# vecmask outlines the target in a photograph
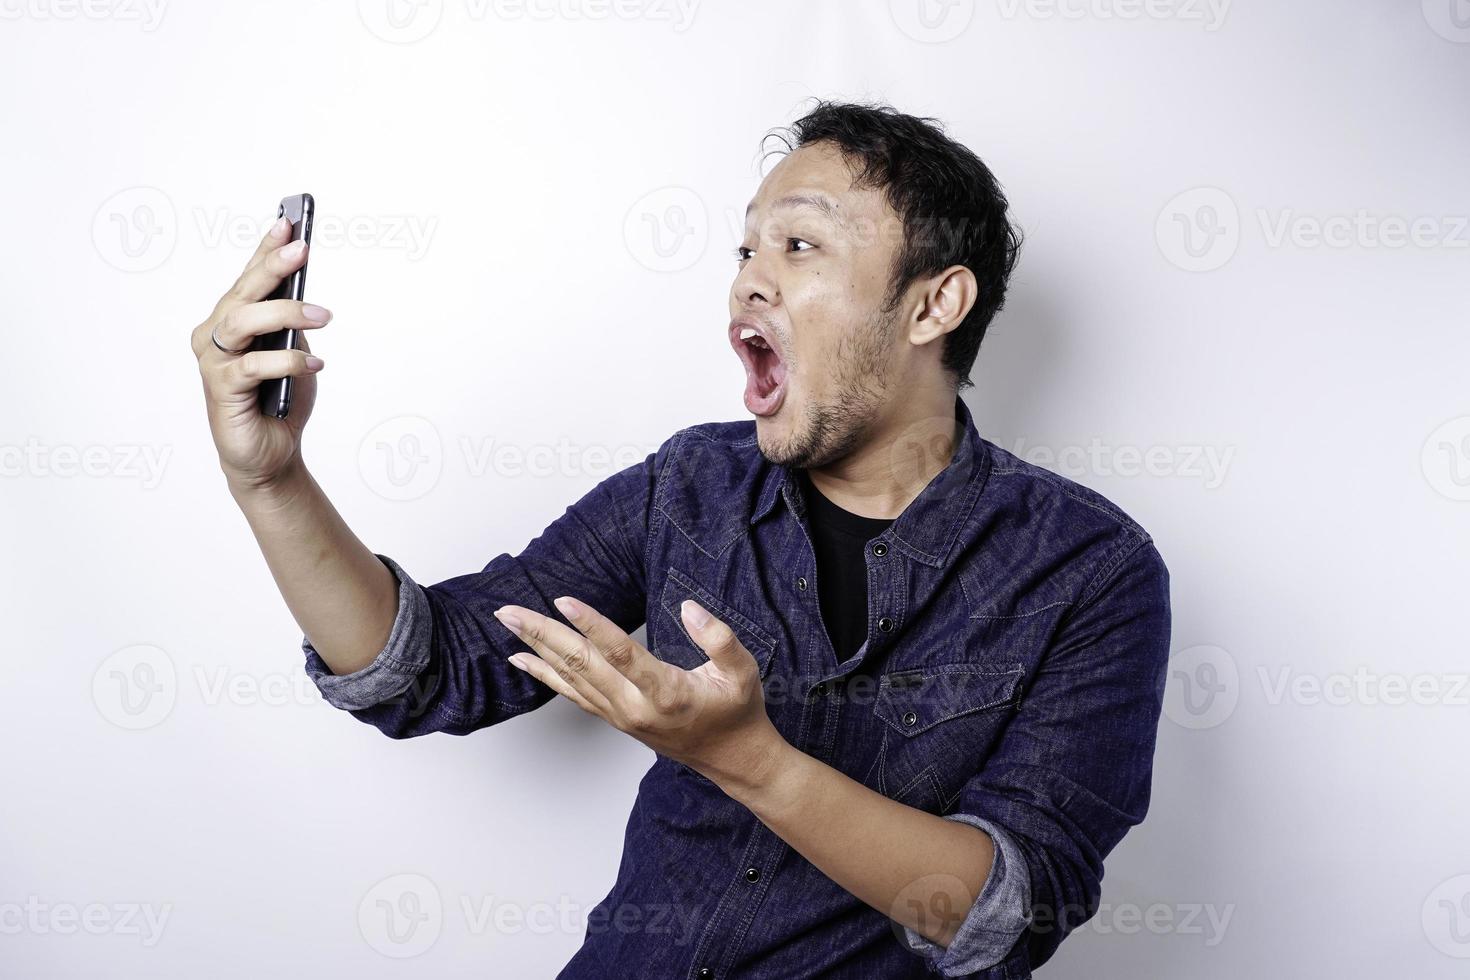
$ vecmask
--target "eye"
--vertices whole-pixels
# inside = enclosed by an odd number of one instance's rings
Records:
[[[793,237],[789,237],[784,240],[788,251],[795,252],[803,252],[818,247],[803,239]],[[755,255],[755,250],[742,245],[735,248],[732,253],[737,262],[743,262]]]

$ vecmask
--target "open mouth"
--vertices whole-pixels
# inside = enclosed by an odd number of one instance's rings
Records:
[[[787,369],[773,340],[773,334],[756,321],[748,318],[736,318],[730,325],[730,341],[746,369],[746,386],[743,400],[747,409],[757,416],[770,416],[778,411],[784,397]]]

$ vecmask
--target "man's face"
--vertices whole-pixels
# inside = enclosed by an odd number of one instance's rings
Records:
[[[799,468],[821,466],[842,458],[866,440],[894,397],[895,357],[900,345],[898,311],[884,311],[894,254],[900,243],[901,223],[878,189],[853,189],[850,170],[835,147],[821,143],[804,146],[785,157],[764,179],[748,210],[739,269],[730,293],[730,341],[747,369],[746,406],[756,417],[760,451],[772,461]]]

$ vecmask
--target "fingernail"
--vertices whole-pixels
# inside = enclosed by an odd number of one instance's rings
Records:
[[[520,669],[524,670],[526,669],[526,665],[521,654],[519,652],[508,657],[508,661]]]
[[[329,310],[318,305],[308,303],[303,305],[302,310],[304,316],[311,321],[319,323],[325,323],[329,321],[332,315]]]
[[[282,256],[289,259],[293,259],[299,256],[305,248],[305,241],[298,240],[282,247],[281,252]]]
[[[273,224],[269,228],[267,233],[269,237],[279,237],[290,223],[282,216],[277,218]]]
[[[696,628],[702,628],[708,624],[711,618],[709,613],[693,600],[685,600],[680,607],[686,621]]]
[[[519,637],[523,625],[519,617],[512,613],[501,610],[497,610],[494,614],[499,621]]]
[[[575,621],[582,613],[581,605],[569,597],[560,597],[554,600],[554,605],[570,620]]]
[[[318,371],[324,366],[324,362],[321,358],[314,355],[308,355],[305,359],[305,364],[308,370],[313,371]]]

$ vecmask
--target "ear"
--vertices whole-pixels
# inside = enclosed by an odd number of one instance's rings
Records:
[[[961,323],[974,305],[978,295],[978,285],[974,274],[966,266],[952,266],[929,278],[913,283],[911,314],[907,332],[910,343],[916,346],[923,346],[943,337]]]

